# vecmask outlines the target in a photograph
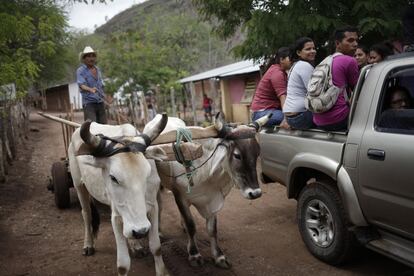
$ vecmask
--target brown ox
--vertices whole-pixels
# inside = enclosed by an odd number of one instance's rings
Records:
[[[206,220],[207,231],[210,237],[211,251],[217,266],[224,268],[229,268],[231,264],[218,245],[217,236],[217,214],[223,206],[225,198],[233,186],[239,188],[243,196],[248,199],[255,199],[261,197],[261,191],[257,179],[256,164],[260,151],[259,145],[254,137],[260,126],[265,124],[268,118],[263,118],[253,123],[257,127],[247,126],[240,126],[236,128],[231,128],[225,125],[221,117],[216,117],[215,127],[218,138],[210,138],[196,141],[203,146],[203,156],[193,162],[195,169],[192,178],[194,185],[190,186],[189,180],[187,179],[183,165],[177,162],[156,162],[156,169],[153,164],[152,176],[156,177],[158,171],[162,184],[173,192],[176,203],[182,216],[189,240],[188,245],[189,263],[193,266],[199,266],[203,264],[203,259],[199,252],[195,239],[196,227],[189,207],[193,205]],[[177,118],[170,118],[164,132],[185,128],[185,123]],[[144,129],[152,127],[152,121]]]

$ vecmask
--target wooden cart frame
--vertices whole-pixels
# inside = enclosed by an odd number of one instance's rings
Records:
[[[53,163],[51,169],[51,175],[50,182],[47,188],[54,193],[54,197],[56,206],[60,209],[65,209],[70,207],[70,188],[73,187],[73,183],[72,178],[70,172],[68,158],[68,148],[70,143],[71,137],[75,129],[81,126],[81,124],[71,121],[73,117],[69,114],[62,118],[63,116],[58,117],[48,114],[42,112],[38,112],[39,115],[57,122],[61,124],[62,133],[64,145],[65,153],[65,157],[61,158],[61,160]]]

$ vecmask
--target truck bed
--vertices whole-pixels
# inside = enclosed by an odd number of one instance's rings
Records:
[[[259,141],[261,148],[261,158],[262,172],[272,180],[280,183],[286,185],[288,178],[292,171],[300,164],[314,166],[319,162],[325,162],[331,160],[333,165],[337,165],[341,163],[343,149],[347,136],[347,132],[327,132],[319,129],[301,130],[288,130],[277,127],[262,130],[259,135]],[[309,163],[309,159],[320,158],[319,156],[327,157],[327,160],[312,160],[313,164]]]

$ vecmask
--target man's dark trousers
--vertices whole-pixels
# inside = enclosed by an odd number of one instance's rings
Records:
[[[83,106],[84,116],[84,120],[90,119],[92,121],[102,124],[106,124],[107,122],[106,116],[104,103],[100,103],[89,103]]]

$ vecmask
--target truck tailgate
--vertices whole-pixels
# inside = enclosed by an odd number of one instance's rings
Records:
[[[320,157],[322,162],[322,157],[327,158],[340,165],[344,146],[347,137],[345,133],[335,132],[326,132],[318,130],[286,130],[277,128],[274,130],[264,130],[259,133],[259,141],[261,149],[261,160],[262,170],[265,175],[274,180],[286,185],[287,177],[295,162],[301,161],[302,156],[313,156],[312,159],[317,159]],[[317,164],[318,160],[313,160],[312,163]]]

